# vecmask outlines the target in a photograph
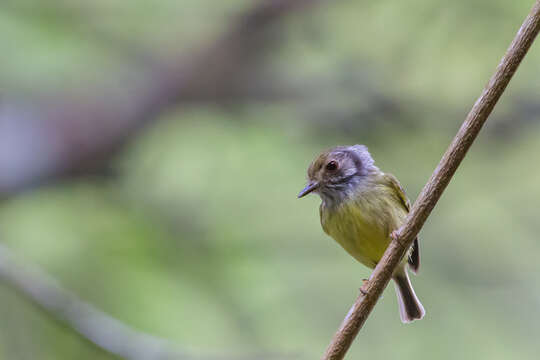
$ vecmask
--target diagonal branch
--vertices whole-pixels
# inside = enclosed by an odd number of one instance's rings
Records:
[[[394,270],[421,229],[481,129],[533,42],[540,29],[540,0],[537,0],[530,13],[525,20],[493,75],[469,113],[464,122],[413,206],[404,225],[400,228],[373,272],[371,279],[365,287],[366,295],[359,296],[335,335],[323,356],[323,360],[339,360],[343,359],[351,344],[368,317],[389,281]]]

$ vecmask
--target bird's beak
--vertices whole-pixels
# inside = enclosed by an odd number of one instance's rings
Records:
[[[298,198],[301,198],[317,189],[319,187],[319,183],[317,182],[311,182],[306,185],[306,187],[298,194]]]

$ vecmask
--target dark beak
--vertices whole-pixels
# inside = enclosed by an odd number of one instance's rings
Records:
[[[312,183],[308,183],[304,189],[298,194],[298,198],[301,198],[312,192],[318,188],[319,186],[320,185],[316,182],[310,182]]]

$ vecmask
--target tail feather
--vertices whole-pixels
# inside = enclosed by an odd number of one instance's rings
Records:
[[[423,318],[425,314],[424,308],[415,293],[410,282],[407,272],[405,270],[397,274],[393,278],[397,295],[401,321],[404,323],[409,323],[415,320],[418,320]]]
[[[420,253],[418,237],[416,237],[413,242],[410,253],[408,258],[409,268],[416,274],[417,274],[419,269],[420,263]]]

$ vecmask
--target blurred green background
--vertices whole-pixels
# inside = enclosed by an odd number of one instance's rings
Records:
[[[0,241],[26,262],[37,265],[83,299],[134,329],[172,341],[191,359],[319,358],[357,295],[361,281],[370,271],[357,263],[323,233],[318,222],[318,197],[297,200],[309,162],[322,150],[338,144],[366,143],[380,168],[397,176],[414,201],[532,5],[532,0],[501,1],[475,0],[450,2],[437,0],[323,1],[292,9],[267,26],[261,18],[249,27],[269,26],[251,49],[248,77],[228,69],[227,76],[213,78],[212,66],[228,60],[205,53],[251,11],[267,2],[194,0],[130,1],[3,0],[0,6],[0,84],[0,191]],[[422,267],[412,282],[427,311],[425,319],[408,326],[400,323],[393,287],[389,287],[351,349],[348,359],[536,359],[540,350],[540,249],[539,234],[540,185],[540,44],[535,44],[421,233]],[[96,347],[31,303],[4,280],[0,284],[0,355],[2,359],[118,359]],[[63,145],[71,140],[83,152],[125,125],[112,109],[104,122],[92,121],[109,109],[99,104],[105,98],[126,108],[138,101],[130,98],[152,81],[154,64],[189,64],[196,55],[213,58],[206,71],[187,74],[223,91],[196,96],[176,96],[116,146],[108,149],[95,167],[91,157],[75,157],[76,171],[62,169]],[[89,105],[71,113],[41,110],[68,106],[73,101]],[[68,119],[60,129],[54,114]],[[244,76],[240,92],[232,85]],[[77,111],[92,120],[82,121]]]

